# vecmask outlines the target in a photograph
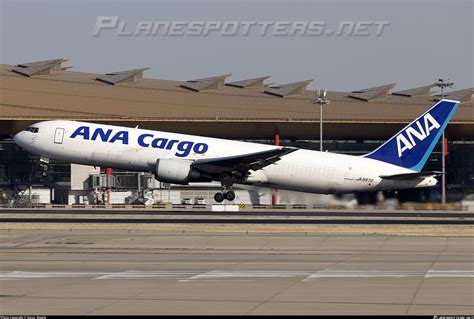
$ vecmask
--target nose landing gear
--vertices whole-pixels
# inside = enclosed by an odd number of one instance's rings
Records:
[[[46,166],[44,166],[41,172],[41,176],[46,177],[48,176],[48,167]]]
[[[41,176],[46,177],[48,176],[49,160],[48,158],[41,157],[38,165],[41,171]]]

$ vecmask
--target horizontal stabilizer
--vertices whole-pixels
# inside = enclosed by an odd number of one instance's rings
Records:
[[[381,175],[380,178],[390,180],[410,180],[420,178],[424,178],[430,176],[438,176],[443,174],[442,172],[438,171],[426,171],[424,172],[418,172],[408,173],[389,175]]]

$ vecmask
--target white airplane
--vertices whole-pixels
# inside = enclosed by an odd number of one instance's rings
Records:
[[[371,153],[361,156],[355,156],[244,142],[124,127],[65,120],[45,121],[32,125],[14,136],[14,140],[19,146],[40,157],[45,175],[49,159],[72,163],[139,171],[152,171],[158,181],[185,185],[191,182],[201,182],[220,181],[223,190],[215,194],[215,201],[234,200],[235,194],[231,187],[235,184],[241,184],[314,193],[331,194],[364,191],[394,190],[434,186],[438,183],[435,178],[440,172],[420,172],[458,106],[460,101],[442,100],[416,119]]]

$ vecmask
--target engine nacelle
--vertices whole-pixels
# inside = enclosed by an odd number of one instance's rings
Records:
[[[204,173],[201,172],[196,169],[191,167],[192,162],[190,161],[175,159],[158,159],[156,163],[155,175],[157,180],[168,183],[187,185],[190,182],[211,182],[212,178]]]

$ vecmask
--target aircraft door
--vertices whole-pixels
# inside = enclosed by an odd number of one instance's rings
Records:
[[[58,144],[62,144],[63,143],[64,133],[65,132],[64,128],[56,128],[54,138],[54,143]]]

